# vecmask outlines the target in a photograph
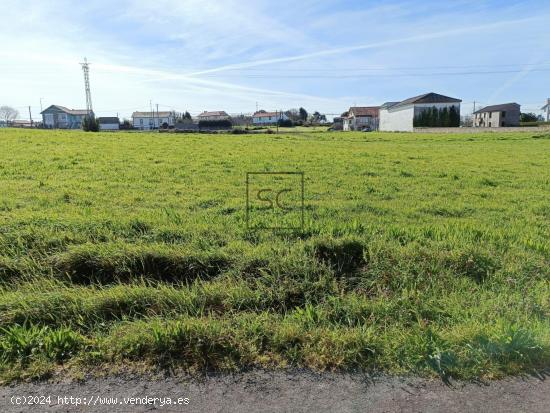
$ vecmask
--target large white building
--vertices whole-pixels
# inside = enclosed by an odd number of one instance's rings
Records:
[[[252,117],[252,123],[257,126],[266,125],[276,125],[280,121],[285,121],[289,119],[287,115],[281,111],[275,112],[257,111],[259,112],[254,113]]]
[[[415,126],[421,127],[425,126],[430,127],[450,127],[459,126],[460,116],[460,99],[453,98],[434,93],[429,93],[414,97],[398,102],[386,102],[380,108],[380,112],[379,131],[413,131]],[[430,121],[424,122],[430,118],[433,122]]]
[[[173,112],[165,111],[160,112],[135,112],[132,114],[133,128],[141,130],[148,130],[166,128],[174,127],[175,123],[175,116]]]

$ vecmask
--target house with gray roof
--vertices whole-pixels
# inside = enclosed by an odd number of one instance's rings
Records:
[[[41,112],[43,120],[43,125],[45,128],[62,129],[80,129],[84,118],[88,115],[88,111],[84,109],[69,109],[63,106],[57,105],[52,105]],[[92,111],[90,115],[94,115]]]
[[[99,117],[97,119],[99,126],[99,130],[102,131],[110,131],[119,130],[120,128],[120,121],[118,117]]]
[[[403,100],[399,102],[386,102],[380,108],[379,131],[413,131],[415,127],[458,127],[460,119],[460,106],[461,100],[431,92]]]
[[[500,104],[487,106],[474,112],[474,127],[500,127],[519,126],[521,114],[520,109],[520,105],[516,103],[508,103],[504,104]]]
[[[213,121],[230,120],[230,116],[224,111],[204,111],[198,115],[197,118],[200,121]]]

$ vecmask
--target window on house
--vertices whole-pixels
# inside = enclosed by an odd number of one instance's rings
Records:
[[[506,111],[502,111],[501,114],[501,115],[504,119],[506,116]]]
[[[492,117],[492,112],[490,112],[489,115],[489,119],[493,118]]]

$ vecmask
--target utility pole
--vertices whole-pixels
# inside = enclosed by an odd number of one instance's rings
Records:
[[[31,106],[28,106],[29,116],[30,122],[30,126],[32,129],[33,125],[33,122],[31,110]]]
[[[541,108],[541,110],[546,110],[546,122],[550,122],[550,98],[547,98],[547,102],[546,105]]]
[[[92,114],[93,110],[92,103],[90,87],[89,74],[89,64],[86,57],[85,56],[84,61],[84,62],[79,64],[82,66],[82,67],[84,75],[84,79],[86,99],[86,107],[88,118]]]
[[[154,114],[152,106],[152,100],[150,100],[150,116],[149,125],[149,129],[152,129],[154,121]]]
[[[160,131],[160,125],[159,110],[159,106],[157,102],[156,106],[157,116],[157,126]]]
[[[277,135],[279,132],[279,113],[280,112],[276,111],[276,117],[277,131]]]
[[[476,127],[475,122],[476,103],[475,99],[473,102],[473,108],[472,119],[472,123],[473,127]]]
[[[40,98],[40,107],[41,113],[43,111],[42,100],[44,98]]]

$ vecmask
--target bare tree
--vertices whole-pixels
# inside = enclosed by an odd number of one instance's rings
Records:
[[[19,116],[19,112],[15,109],[9,106],[1,106],[0,109],[0,120],[4,120],[6,124],[7,125],[14,120]]]

